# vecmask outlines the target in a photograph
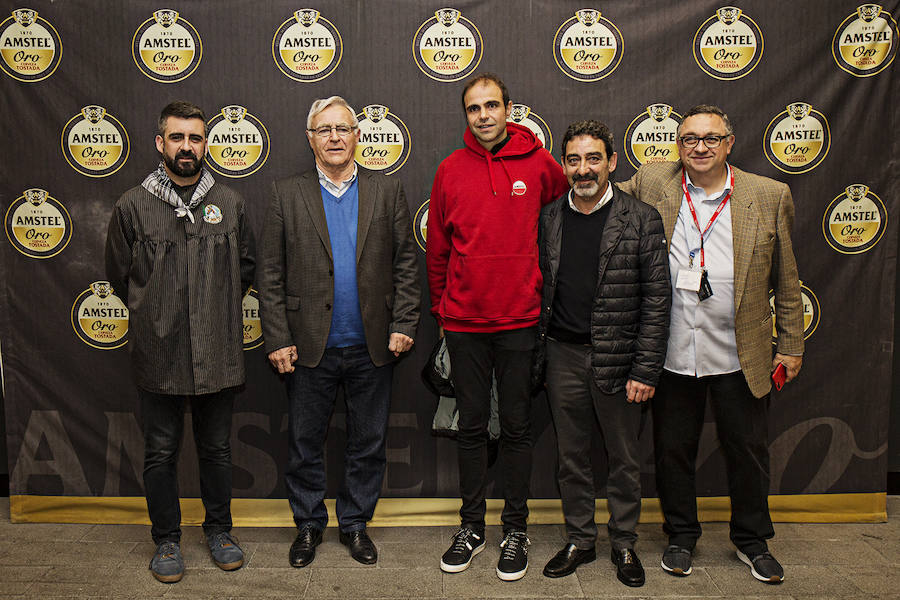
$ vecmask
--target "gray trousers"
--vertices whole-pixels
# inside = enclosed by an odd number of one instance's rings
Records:
[[[641,503],[639,431],[642,405],[627,402],[625,391],[610,395],[600,391],[593,381],[590,364],[591,347],[550,340],[547,344],[547,359],[546,378],[549,402],[557,436],[558,460],[558,478],[568,540],[581,550],[593,547],[597,537],[597,528],[594,521],[595,495],[593,472],[590,455],[591,438],[599,425],[608,457],[607,499],[610,516],[608,523],[609,540],[613,549],[633,548],[637,537],[635,529],[639,517]]]

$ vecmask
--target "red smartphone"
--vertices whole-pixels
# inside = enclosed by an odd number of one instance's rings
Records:
[[[779,363],[775,370],[773,372],[771,376],[773,382],[775,386],[776,390],[780,391],[783,387],[786,381],[786,369],[784,363]]]

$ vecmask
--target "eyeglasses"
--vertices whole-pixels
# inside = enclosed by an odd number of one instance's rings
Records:
[[[709,135],[702,137],[691,135],[686,135],[679,138],[680,141],[683,146],[690,148],[696,147],[701,140],[703,142],[706,148],[713,149],[718,147],[724,139],[730,137],[730,133],[726,135]]]
[[[337,125],[326,125],[320,126],[314,129],[307,129],[308,132],[312,132],[321,138],[326,138],[331,136],[332,131],[336,131],[337,135],[343,138],[348,136],[353,132],[355,128],[345,124],[341,124]]]

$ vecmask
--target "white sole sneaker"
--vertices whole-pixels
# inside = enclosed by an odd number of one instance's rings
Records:
[[[480,545],[473,548],[471,556],[467,562],[457,565],[450,565],[441,560],[440,567],[441,570],[448,573],[456,573],[464,571],[470,566],[472,559],[484,549],[485,545],[484,541]]]
[[[501,571],[498,567],[496,570],[496,573],[499,579],[506,581],[515,581],[520,579],[524,577],[527,571],[527,564],[526,567],[520,571],[510,573]]]
[[[671,568],[666,565],[664,561],[661,561],[660,564],[663,570],[673,575],[682,577],[689,576],[692,572],[692,566],[685,570],[678,568]]]
[[[749,557],[739,550],[736,550],[737,557],[744,563],[750,567],[752,576],[762,582],[773,584],[781,583],[784,581],[784,577],[779,577],[776,575],[769,577],[765,577],[759,573],[758,573]]]

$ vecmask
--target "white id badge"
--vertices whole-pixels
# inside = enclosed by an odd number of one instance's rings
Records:
[[[680,268],[676,280],[676,288],[695,292],[699,291],[701,283],[702,272],[688,269]]]

